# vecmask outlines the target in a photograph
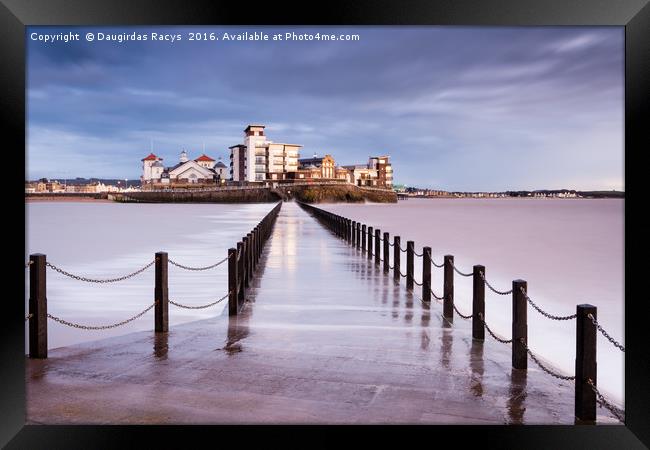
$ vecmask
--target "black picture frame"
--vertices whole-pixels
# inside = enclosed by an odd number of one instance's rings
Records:
[[[644,277],[642,263],[632,261],[647,237],[633,231],[633,214],[638,210],[643,193],[640,178],[632,175],[632,167],[642,168],[648,141],[646,128],[650,87],[650,7],[647,0],[551,0],[476,0],[434,1],[338,0],[320,4],[304,3],[301,10],[294,4],[197,0],[176,1],[136,0],[0,0],[0,54],[3,89],[0,99],[0,114],[7,131],[2,140],[5,147],[5,159],[10,162],[25,150],[25,27],[31,25],[258,25],[473,25],[506,26],[608,25],[625,27],[625,181],[626,188],[625,226],[625,332],[626,354],[625,377],[626,422],[624,426],[446,426],[358,427],[367,436],[383,440],[388,433],[398,432],[409,439],[402,444],[418,445],[416,439],[424,439],[426,445],[465,445],[469,442],[489,448],[642,448],[650,446],[650,366],[644,333],[648,319],[648,295],[642,291],[635,297]],[[145,444],[147,448],[191,447],[204,439],[217,445],[225,443],[226,430],[240,440],[248,435],[243,427],[115,426],[69,426],[25,425],[25,398],[24,305],[20,299],[24,293],[20,264],[24,256],[24,247],[15,246],[5,278],[19,294],[4,297],[0,345],[1,395],[0,444],[13,448],[129,448]],[[7,203],[15,207],[14,213],[5,217],[5,246],[24,232],[24,194],[20,171],[13,170],[5,186]],[[254,427],[281,444],[292,443],[287,438],[297,431],[312,431],[319,436],[302,442],[307,446],[315,443],[341,445],[341,434],[331,431],[351,431],[351,427]]]

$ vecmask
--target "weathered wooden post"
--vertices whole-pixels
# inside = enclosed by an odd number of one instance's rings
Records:
[[[596,421],[596,395],[587,381],[591,380],[595,388],[597,385],[597,362],[596,358],[597,346],[597,329],[594,323],[589,316],[590,315],[597,321],[597,308],[589,304],[581,304],[577,306],[576,329],[576,349],[575,372],[575,417],[581,421]]]
[[[373,252],[373,231],[374,233],[373,227],[368,227],[367,241],[368,257],[369,260],[372,260]]]
[[[401,240],[400,236],[394,236],[393,252],[394,256],[393,260],[394,268],[394,280],[398,282],[400,281],[401,273],[400,274],[401,269],[400,264],[401,253],[400,244],[401,246],[400,240]]]
[[[244,264],[245,256],[245,249],[244,245],[242,241],[237,243],[238,261],[237,269],[238,279],[238,283],[239,293],[237,301],[237,305],[238,309],[243,303],[245,298],[245,285],[244,281],[245,277],[245,268]]]
[[[47,345],[48,341],[47,330],[47,308],[46,285],[46,254],[35,253],[30,255],[30,283],[29,306],[29,358],[47,358]]]
[[[472,335],[474,339],[483,341],[485,338],[485,331],[483,323],[481,319],[485,320],[485,282],[481,276],[481,272],[485,277],[485,267],[481,265],[473,265],[473,285],[472,308]]]
[[[243,242],[245,251],[244,252],[245,256],[244,267],[244,285],[249,288],[251,279],[249,262],[250,260],[250,240],[248,235],[243,237]]]
[[[155,332],[168,332],[168,252],[157,252],[155,255],[155,283],[154,296],[156,303],[154,308],[155,314]]]
[[[422,295],[423,301],[429,303],[431,300],[431,247],[423,247],[422,284]]]
[[[229,300],[228,306],[229,308],[229,316],[237,315],[238,311],[237,304],[238,293],[237,266],[237,249],[231,247],[228,251],[228,278]]]
[[[353,233],[352,222],[350,219],[346,219],[347,228],[346,232],[347,242],[349,245],[353,245]]]
[[[358,222],[357,221],[356,228],[356,248],[359,249],[361,248],[361,224]]]
[[[527,301],[523,292],[527,292],[527,282],[519,279],[512,282],[512,363],[512,367],[516,369],[527,369]]]
[[[362,226],[362,237],[361,235],[362,252],[365,252],[366,250],[366,226],[364,223]]]
[[[378,266],[380,264],[381,248],[380,249],[381,239],[381,233],[380,229],[376,229],[375,232],[375,238],[374,236],[375,242],[375,262]]]
[[[444,255],[444,271],[443,294],[443,315],[448,321],[453,321],[454,309],[454,272],[453,267],[454,259],[453,255]]]
[[[384,232],[383,237],[383,250],[384,260],[383,269],[384,273],[388,274],[390,269],[390,265],[389,262],[390,258],[389,241],[390,237],[388,232]]]
[[[407,241],[407,278],[406,276],[407,282],[407,289],[413,289],[414,285],[414,241]]]

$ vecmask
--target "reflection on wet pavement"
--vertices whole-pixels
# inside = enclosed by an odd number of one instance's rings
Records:
[[[472,341],[470,323],[460,320],[451,325],[441,317],[442,309],[438,302],[423,306],[417,290],[412,294],[363,254],[339,240],[296,205],[285,202],[261,260],[260,273],[253,282],[242,314],[234,318],[223,316],[173,327],[168,335],[144,332],[53,350],[48,361],[27,361],[28,423],[351,423],[505,424],[510,423],[573,423],[573,394],[571,384],[554,380],[534,368],[523,374],[510,369],[510,347],[489,339],[484,343]]]

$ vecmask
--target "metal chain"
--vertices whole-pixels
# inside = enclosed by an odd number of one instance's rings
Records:
[[[54,265],[46,261],[47,266],[60,273],[71,278],[81,281],[93,283],[109,283],[121,281],[130,278],[143,272],[150,267],[155,264],[155,260],[151,262],[142,268],[132,273],[118,278],[110,279],[92,279],[81,276],[75,275],[65,271]]]
[[[479,312],[478,315],[485,328],[492,337],[499,342],[506,344],[512,343],[513,341],[512,339],[508,340],[502,339],[495,335],[484,320],[483,318],[483,314]]]
[[[389,240],[388,244],[390,247],[394,247],[396,245],[394,243],[390,243],[390,242]]]
[[[414,250],[413,252],[416,257],[422,257],[423,255],[424,254],[419,254]]]
[[[489,288],[491,290],[497,294],[502,295],[508,295],[512,293],[512,289],[508,291],[500,291],[491,286],[484,276],[483,272],[479,270],[479,273],[481,277],[485,283]]]
[[[525,347],[527,352],[533,360],[543,371],[556,378],[569,381],[575,380],[576,376],[565,376],[557,373],[544,366],[536,357],[531,351],[528,347],[526,343],[524,338],[520,338],[519,340]]]
[[[407,249],[402,249],[401,246],[399,248],[401,252],[406,253],[407,253]]]
[[[417,282],[414,278],[413,280],[414,284],[418,286],[423,286],[423,283],[421,283]]]
[[[455,304],[454,303],[453,307],[456,313],[462,318],[466,320],[471,319],[473,316],[473,314],[467,315],[463,315],[457,308]]]
[[[146,308],[146,309],[132,317],[126,320],[114,324],[102,326],[90,326],[73,323],[52,315],[48,313],[47,317],[55,321],[60,323],[71,327],[76,328],[87,330],[102,330],[119,327],[119,326],[124,325],[140,317],[146,313],[156,305],[156,301],[150,306]]]
[[[222,301],[228,297],[230,293],[228,293],[222,297],[214,302],[210,303],[206,305],[196,306],[191,306],[185,305],[175,302],[171,300],[168,300],[168,302],[178,307],[186,309],[204,309],[215,305]]]
[[[625,411],[615,406],[606,400],[604,396],[600,393],[590,378],[588,378],[587,382],[597,397],[597,402],[602,406],[609,410],[619,421],[624,422]]]
[[[546,317],[550,319],[559,321],[575,319],[577,316],[577,314],[566,316],[556,316],[551,314],[544,311],[535,304],[529,297],[523,287],[519,287],[522,293],[526,299],[531,305],[535,309],[541,314]]]
[[[443,298],[441,295],[440,297],[435,294],[435,293],[431,288],[431,293],[436,300],[441,301],[443,300]]]
[[[623,352],[625,352],[625,347],[619,343],[606,332],[598,323],[594,317],[590,312],[587,316],[602,334],[616,347]]]
[[[439,268],[443,268],[444,266],[444,262],[439,265],[435,263],[435,262],[432,258],[431,260],[432,264],[436,267]]]
[[[450,263],[453,269],[460,275],[466,277],[472,276],[473,274],[472,272],[468,273],[464,273],[462,272],[458,269],[456,267],[452,261],[450,261]]]
[[[173,265],[186,270],[195,271],[202,271],[211,269],[216,267],[228,260],[228,257],[225,257],[225,258],[212,265],[203,267],[190,267],[182,265],[170,259],[167,260]]]
[[[404,278],[408,277],[407,276],[407,274],[402,273],[400,269],[399,271],[400,275]]]
[[[33,318],[33,314],[31,313],[29,314],[25,317],[25,321],[29,320],[32,316]]]

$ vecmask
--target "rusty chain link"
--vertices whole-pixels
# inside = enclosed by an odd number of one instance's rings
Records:
[[[197,306],[191,306],[185,305],[175,302],[171,300],[168,300],[168,302],[178,307],[186,309],[204,309],[215,305],[219,303],[225,299],[229,296],[230,292],[225,295],[219,299],[214,302],[205,305]]]
[[[495,335],[484,320],[483,315],[483,314],[479,312],[478,314],[480,320],[483,324],[485,328],[492,337],[499,342],[506,344],[512,343],[513,341],[512,339],[508,340],[502,339]]]
[[[618,342],[607,333],[599,324],[591,313],[589,313],[586,317],[590,318],[592,322],[596,327],[609,341],[611,343],[616,347],[623,352],[625,352],[625,347]]]
[[[561,321],[575,319],[577,316],[577,314],[566,316],[556,316],[551,314],[544,311],[535,304],[530,298],[527,294],[523,287],[520,286],[520,290],[526,299],[531,305],[535,309],[541,314],[549,319]]]
[[[146,313],[150,310],[155,306],[157,302],[154,303],[141,312],[130,318],[120,322],[114,324],[101,326],[92,326],[84,325],[73,323],[52,315],[48,313],[47,317],[57,322],[70,327],[87,330],[102,330],[114,328],[124,325],[140,317]]]
[[[501,295],[508,295],[512,293],[512,289],[508,291],[500,291],[496,289],[492,286],[490,284],[486,279],[482,271],[478,271],[481,277],[485,283],[489,288],[491,290],[495,293]]]
[[[92,279],[77,275],[72,274],[48,262],[45,264],[52,269],[68,277],[81,281],[92,283],[109,283],[121,281],[135,276],[143,272],[150,267],[155,264],[155,260],[142,268],[132,273],[118,278],[110,279]]]
[[[182,265],[170,259],[168,259],[169,263],[182,269],[193,271],[202,271],[211,269],[216,267],[228,260],[228,257],[225,257],[225,258],[212,265],[203,267],[191,267]]]
[[[597,401],[600,406],[604,407],[610,411],[619,421],[624,422],[625,411],[617,407],[609,402],[605,398],[598,390],[591,379],[588,377],[587,382],[597,397]]]

